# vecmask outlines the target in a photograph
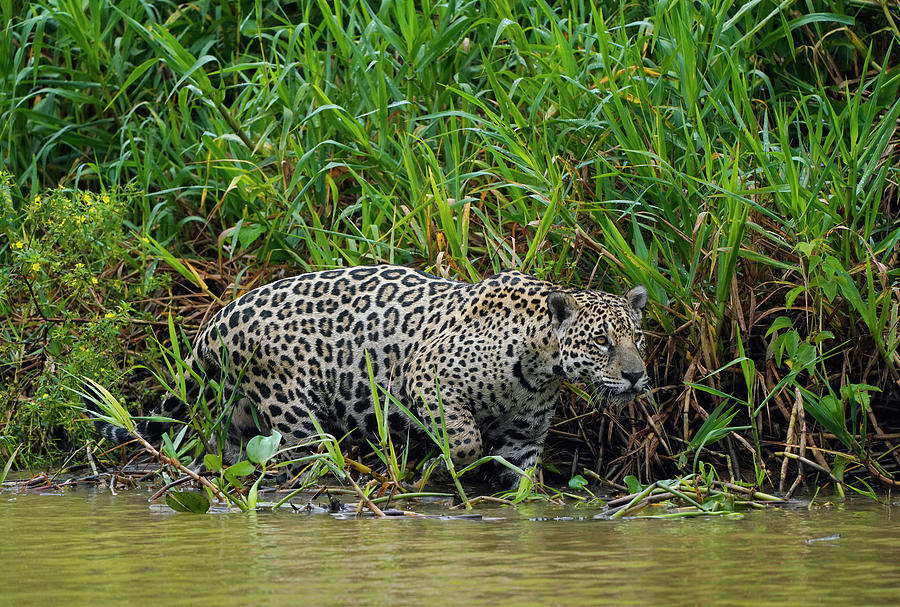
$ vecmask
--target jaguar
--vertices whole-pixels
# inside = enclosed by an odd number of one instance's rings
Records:
[[[510,269],[473,284],[441,278],[401,266],[382,265],[345,268],[301,274],[250,290],[218,311],[200,331],[188,362],[197,375],[216,379],[234,399],[226,441],[233,454],[251,437],[276,430],[293,445],[320,434],[315,423],[324,431],[355,444],[378,439],[378,423],[371,379],[423,422],[430,423],[443,414],[452,463],[457,470],[488,454],[498,455],[524,470],[537,464],[564,381],[589,384],[608,405],[626,404],[647,388],[641,319],[648,291],[640,284],[621,296],[600,291],[565,288]],[[401,408],[390,406],[387,421],[391,434],[408,437],[422,431]],[[189,414],[185,403],[176,395],[167,396],[154,414],[179,419]],[[137,430],[149,440],[158,439],[167,428],[165,423],[144,421]],[[520,477],[509,468],[500,467],[491,480],[502,486],[513,487]],[[101,433],[118,443],[128,439],[125,430],[97,421]],[[200,387],[187,373],[185,379],[196,394]]]

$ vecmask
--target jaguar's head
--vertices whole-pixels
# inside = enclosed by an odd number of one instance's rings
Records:
[[[560,290],[552,292],[548,297],[550,316],[559,341],[562,367],[568,381],[592,383],[597,391],[612,405],[621,406],[630,402],[647,387],[647,371],[642,357],[644,342],[640,323],[647,296],[646,288],[638,284],[623,296],[597,291]]]

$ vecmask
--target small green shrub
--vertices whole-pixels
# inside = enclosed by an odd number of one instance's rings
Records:
[[[49,189],[26,199],[13,200],[14,187],[8,174],[0,176],[0,202],[2,206],[4,244],[0,249],[0,407],[0,432],[8,443],[23,443],[27,446],[18,457],[21,465],[37,465],[49,457],[57,457],[90,436],[89,427],[77,422],[71,407],[73,378],[84,375],[110,386],[116,386],[122,374],[141,358],[125,360],[130,339],[143,339],[130,322],[138,315],[134,306],[161,285],[161,280],[147,272],[146,256],[140,248],[141,242],[125,229],[126,213],[137,194],[132,190],[113,190],[99,194],[64,188]]]

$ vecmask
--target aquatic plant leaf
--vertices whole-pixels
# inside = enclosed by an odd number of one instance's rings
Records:
[[[232,465],[225,469],[226,475],[236,476],[234,477],[246,476],[253,473],[255,469],[254,465],[245,459]]]
[[[246,450],[247,456],[250,461],[259,464],[263,464],[274,456],[278,449],[282,436],[276,430],[269,436],[255,436],[247,443]]]
[[[206,470],[219,471],[222,469],[222,459],[220,456],[213,454],[206,454],[203,459]]]
[[[198,493],[188,492],[171,491],[166,494],[166,502],[169,507],[178,512],[197,513],[206,513],[210,507],[210,503],[206,496]]]
[[[632,493],[637,493],[641,492],[644,488],[635,476],[631,475],[627,475],[623,480],[628,489]]]
[[[579,490],[583,489],[587,486],[588,482],[583,476],[579,474],[574,476],[569,480],[568,485],[571,489]]]

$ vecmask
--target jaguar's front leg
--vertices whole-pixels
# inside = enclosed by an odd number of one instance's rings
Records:
[[[446,444],[454,470],[458,471],[481,458],[483,454],[482,436],[465,395],[465,380],[451,369],[441,368],[434,362],[443,358],[442,354],[452,351],[453,341],[448,335],[426,344],[404,368],[405,381],[403,391],[410,408],[440,444],[435,446],[443,450]],[[438,478],[442,474],[437,468]]]
[[[444,440],[449,450],[449,455],[455,470],[460,470],[481,458],[483,454],[483,449],[481,433],[472,414],[461,400],[455,395],[453,389],[427,390],[418,392],[417,405],[413,410],[434,436],[442,445],[435,445],[443,449]],[[440,420],[443,411],[443,426]]]

